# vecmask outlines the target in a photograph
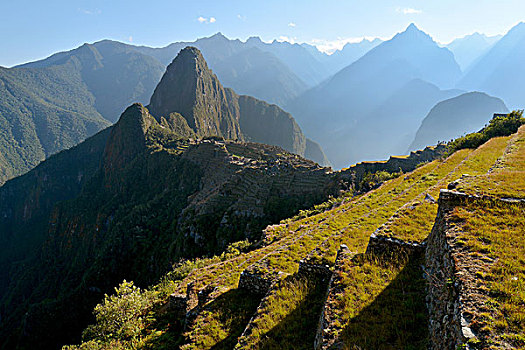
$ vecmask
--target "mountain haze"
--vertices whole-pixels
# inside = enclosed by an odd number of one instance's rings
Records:
[[[441,90],[433,84],[418,79],[409,82],[391,95],[388,99],[365,117],[359,120],[355,125],[338,132],[336,143],[337,148],[333,150],[327,149],[327,152],[337,153],[339,148],[347,150],[344,155],[341,155],[333,161],[341,164],[345,161],[351,164],[363,159],[370,160],[378,160],[385,159],[392,155],[398,155],[405,154],[408,147],[413,140],[417,130],[423,119],[434,105],[440,101],[454,97],[462,93],[460,90]],[[421,145],[422,149],[427,145]]]
[[[467,73],[458,86],[464,89],[482,91],[494,96],[501,98],[510,108],[518,108],[523,105],[525,98],[525,72],[522,63],[525,59],[525,23],[520,23],[513,28],[490,49]]]
[[[494,113],[507,113],[508,109],[502,100],[498,98],[490,96],[484,93],[473,92],[461,95],[441,102],[434,106],[422,122],[416,134],[415,138],[410,145],[409,150],[416,150],[427,146],[436,144],[440,141],[447,142],[460,136],[466,133],[474,132],[481,129],[492,117]]]
[[[435,85],[440,88],[453,86],[462,73],[452,54],[447,48],[440,48],[432,38],[412,24],[404,32],[397,34],[394,38],[375,47],[354,63],[339,72],[323,84],[306,92],[287,107],[296,117],[306,134],[313,139],[319,142],[336,168],[349,166],[352,162],[363,159],[359,156],[350,158],[350,153],[358,150],[350,150],[340,143],[337,135],[356,126],[359,121],[375,111],[397,91],[414,79],[419,79]],[[422,95],[411,96],[407,103],[421,99]],[[347,134],[343,137],[350,139],[355,138],[355,134]]]
[[[494,36],[490,37],[476,32],[476,33],[460,38],[456,39],[447,45],[445,46],[453,52],[456,60],[464,72],[467,71],[472,63],[474,63],[483,55],[502,37],[500,36]]]

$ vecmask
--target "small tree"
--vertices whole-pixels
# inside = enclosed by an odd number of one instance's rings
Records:
[[[144,325],[143,318],[146,314],[153,301],[153,296],[152,292],[142,290],[131,282],[124,281],[115,290],[116,294],[109,296],[106,293],[103,303],[97,305],[94,310],[96,321],[95,325],[90,325],[85,331],[83,335],[84,340],[102,340],[106,341],[112,339],[124,341],[133,341],[137,339]]]

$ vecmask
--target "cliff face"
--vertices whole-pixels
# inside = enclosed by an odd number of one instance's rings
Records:
[[[192,47],[184,48],[167,68],[166,72],[152,95],[151,101],[148,107],[154,116],[166,116],[173,112],[179,112],[187,121],[189,126],[197,132],[198,136],[221,136],[231,139],[237,139],[241,138],[238,121],[238,110],[234,101],[230,102],[232,94],[227,92],[220,83],[216,75],[212,73],[199,50]]]
[[[192,47],[188,47],[183,50],[168,67],[153,95],[148,109],[158,120],[175,112],[183,116],[189,126],[198,137],[217,136],[235,140],[244,140],[273,145],[281,147],[298,155],[305,156],[306,146],[306,139],[302,131],[292,115],[278,107],[249,96],[239,96],[233,90],[223,87],[216,76],[208,67],[199,50]],[[327,165],[326,159],[320,156],[320,152],[309,152],[313,155],[311,159],[323,165]]]
[[[306,148],[306,139],[299,126],[291,115],[281,109],[277,105],[272,105],[249,96],[239,96],[238,101],[240,113],[240,123],[241,129],[250,141],[269,144],[279,146],[294,153],[304,156]],[[319,159],[309,158],[317,161]]]

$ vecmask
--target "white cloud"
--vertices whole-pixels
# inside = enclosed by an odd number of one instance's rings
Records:
[[[334,53],[335,51],[340,50],[348,43],[358,43],[364,40],[368,40],[371,41],[377,38],[373,37],[352,37],[348,38],[338,38],[334,40],[318,39],[313,39],[307,43],[317,47],[318,50],[325,53],[330,54]],[[382,38],[380,39],[384,40],[387,38]]]
[[[401,13],[405,15],[416,14],[420,14],[424,11],[412,8],[402,8],[398,7],[396,10],[396,12]]]
[[[296,23],[292,22],[291,22],[287,25],[290,27],[296,27]]]
[[[280,36],[279,37],[277,40],[277,41],[284,42],[288,42],[292,44],[295,44],[297,39],[296,37]]]
[[[206,17],[201,16],[197,18],[197,20],[199,23],[210,24],[215,23],[217,18],[213,17],[208,18]]]
[[[87,15],[97,15],[101,14],[101,10],[97,9],[91,10],[93,9],[79,9],[77,10]]]
[[[238,13],[237,18],[243,21],[246,21],[247,18],[245,18],[247,17],[240,14],[239,15]]]

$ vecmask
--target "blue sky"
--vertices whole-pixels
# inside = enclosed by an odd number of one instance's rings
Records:
[[[55,52],[71,49],[84,43],[97,41],[105,38],[151,46],[163,46],[175,41],[192,41],[199,37],[208,36],[220,31],[230,38],[239,38],[243,40],[251,36],[259,36],[266,41],[277,39],[313,43],[326,50],[341,46],[345,42],[364,37],[374,37],[389,38],[412,22],[441,42],[448,42],[455,38],[478,31],[490,35],[503,34],[516,24],[525,20],[525,0],[365,0],[200,0],[172,1],[99,0],[85,1],[63,0],[2,0],[0,7],[0,65],[8,67],[17,64],[45,57]]]

